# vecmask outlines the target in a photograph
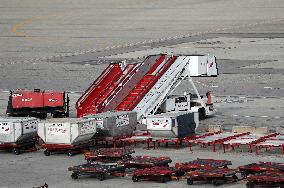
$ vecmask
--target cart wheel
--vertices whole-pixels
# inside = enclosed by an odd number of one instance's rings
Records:
[[[105,179],[105,175],[103,174],[99,174],[98,177],[100,181],[103,181]]]
[[[73,172],[71,175],[71,178],[75,180],[78,179],[78,173]]]
[[[17,148],[15,148],[14,147],[13,152],[15,155],[19,155],[20,154],[20,150]]]
[[[121,173],[125,173],[126,171],[125,167],[124,169],[121,170]]]
[[[190,178],[187,179],[187,184],[189,185],[193,185],[193,180]]]
[[[222,184],[220,180],[212,180],[212,182],[214,186],[218,186]]]
[[[70,149],[67,153],[68,156],[71,157],[74,155],[73,151],[71,150]]]
[[[245,172],[241,172],[241,177],[246,179],[247,177],[247,173]]]
[[[234,181],[237,181],[238,179],[237,175],[233,175],[232,177]]]
[[[256,185],[252,182],[247,182],[247,185],[246,183],[247,188],[254,188],[254,185]]]
[[[44,153],[45,156],[50,156],[51,152],[49,150],[45,150]]]
[[[169,181],[171,179],[167,176],[161,176],[158,180],[159,183],[164,183]]]
[[[137,182],[141,179],[139,177],[135,176],[132,177],[133,182]]]

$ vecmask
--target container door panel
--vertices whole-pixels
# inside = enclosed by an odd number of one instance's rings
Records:
[[[47,107],[60,107],[64,106],[64,94],[59,92],[45,92],[43,95],[44,106]]]
[[[43,107],[43,97],[42,93],[36,92],[24,92],[20,93],[13,93],[12,98],[12,104],[13,108],[39,108]]]
[[[55,143],[70,144],[71,133],[70,132],[70,124],[68,123],[49,123],[45,125],[46,127],[46,142],[49,143]]]
[[[8,143],[10,142],[14,142],[14,136],[13,123],[9,122],[0,122],[0,142]]]

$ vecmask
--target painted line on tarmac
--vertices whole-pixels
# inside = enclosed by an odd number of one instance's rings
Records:
[[[153,39],[144,41],[139,43],[137,42],[139,44],[154,44],[154,43],[162,41],[162,42],[167,41],[185,38],[188,37],[197,36],[215,32],[220,31],[220,27],[215,29],[209,30],[202,32],[190,33],[182,35],[177,35],[173,37],[167,37],[171,39],[167,39],[166,37],[154,40]],[[270,18],[270,19],[254,23],[247,24],[243,24],[238,26],[233,26],[223,27],[221,30],[223,31],[227,30],[244,28],[249,27],[277,22],[282,21],[284,20],[284,16],[279,18]],[[23,25],[27,23],[31,23],[33,21],[32,19],[20,24],[19,24],[12,28],[12,32],[19,32],[18,30],[23,27]],[[86,50],[82,50],[80,54],[81,55],[89,53],[90,50],[93,52],[101,51],[106,50],[107,47],[106,47],[102,49],[93,48],[93,49]],[[127,43],[127,44],[119,46],[113,46],[108,49],[117,49],[118,47],[123,48],[131,47],[136,45],[130,45],[133,43]],[[77,56],[73,54],[75,53],[71,53],[67,54],[64,54],[59,57],[66,57]],[[51,60],[53,56],[48,57],[50,58],[41,58],[41,60]],[[51,16],[51,15],[49,15],[42,18],[41,17],[37,18],[34,18],[34,20],[39,19],[43,19],[43,18]],[[17,61],[15,62],[9,62],[12,63],[21,63],[24,61]],[[27,61],[31,61],[29,58]],[[57,15],[58,14],[54,14],[52,15]],[[21,35],[21,33],[18,34]]]
[[[259,116],[251,115],[240,115],[236,114],[230,115],[224,115],[218,114],[213,116],[220,117],[226,117],[230,116],[232,117],[247,118],[255,118],[270,119],[284,119],[284,117],[278,116],[271,116],[263,115]]]
[[[284,97],[270,96],[250,96],[234,95],[215,95],[211,97],[228,98],[232,98],[247,99],[279,99],[284,100]]]

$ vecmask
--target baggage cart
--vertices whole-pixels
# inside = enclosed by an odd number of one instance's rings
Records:
[[[74,179],[78,179],[79,176],[88,175],[96,175],[99,180],[101,181],[105,180],[105,179],[107,175],[118,176],[124,176],[125,170],[124,166],[117,165],[111,164],[102,164],[92,163],[89,163],[80,165],[76,166],[70,167],[67,169],[70,171],[72,171],[71,178]]]
[[[42,148],[45,148],[44,153],[45,156],[49,156],[54,153],[64,153],[68,155],[70,157],[76,154],[83,153],[84,153],[90,150],[90,146],[91,148],[94,144],[92,140],[90,140],[84,143],[80,143],[75,145],[71,144],[44,144],[43,143]]]
[[[21,152],[26,151],[35,151],[36,138],[38,126],[38,119],[31,117],[0,117],[0,150],[13,151],[14,154],[19,155]]]
[[[245,178],[248,176],[246,175],[252,174],[264,172],[269,171],[284,172],[284,163],[268,162],[260,162],[258,163],[254,163],[238,167],[241,173],[241,175]]]
[[[177,179],[183,175],[185,174],[181,172],[175,169],[176,168],[168,167],[157,166],[155,167],[142,169],[138,169],[134,171],[132,179],[134,183],[142,180],[147,180],[156,181],[162,183],[168,182],[169,181],[173,179]]]
[[[172,162],[171,158],[167,157],[160,157],[142,156],[136,156],[131,158],[119,160],[118,163],[118,164],[126,166],[124,167],[127,168],[137,168],[139,169],[144,168],[148,168],[158,166],[168,166],[170,165],[168,164]]]
[[[278,172],[268,171],[262,173],[252,174],[247,177],[248,182],[246,183],[247,188],[253,188],[257,186],[266,187],[284,188],[284,172]]]
[[[232,165],[231,161],[226,160],[222,160],[206,159],[199,159],[198,157],[198,159],[191,161],[183,163],[176,163],[175,165],[176,169],[181,170],[187,172],[195,170],[211,168],[226,168],[229,166],[227,165]]]
[[[98,161],[108,163],[115,162],[121,159],[130,158],[131,158],[131,154],[136,152],[131,148],[100,148],[100,149],[90,152],[88,152],[84,153],[85,159],[86,160],[89,162]]]
[[[207,183],[211,183],[215,186],[231,182],[235,182],[239,179],[238,178],[236,175],[238,171],[234,169],[222,168],[208,168],[206,169],[202,169],[194,171],[188,172],[187,175],[187,184],[189,185],[193,185],[194,181],[202,181]]]

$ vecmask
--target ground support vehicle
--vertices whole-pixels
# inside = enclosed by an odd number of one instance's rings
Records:
[[[159,157],[141,156],[136,156],[131,158],[119,160],[118,163],[118,164],[126,166],[124,167],[126,168],[148,168],[158,166],[169,166],[167,165],[173,161],[168,157]]]
[[[185,174],[179,171],[174,168],[170,167],[151,167],[153,168],[138,169],[134,171],[132,179],[134,183],[142,180],[148,180],[157,181],[161,183],[163,183],[169,181],[173,179],[177,179],[183,175]]]
[[[133,136],[128,138],[124,138],[117,141],[118,143],[116,144],[117,146],[119,142],[124,147],[125,145],[134,144],[136,146],[138,143],[147,144],[147,149],[150,149],[150,144],[152,141],[152,137],[148,135],[136,135],[138,136]]]
[[[44,119],[46,118],[48,113],[49,113],[55,118],[69,117],[69,96],[65,92],[49,91],[42,91],[39,89],[34,89],[33,91],[29,90],[22,90],[18,90],[10,91],[10,94],[7,109],[6,111],[7,115],[17,117],[22,116],[20,117],[26,116],[35,117],[39,118]]]
[[[23,152],[28,152],[35,151],[37,150],[36,145],[36,140],[34,139],[29,140],[24,142],[18,143],[0,143],[0,150],[8,151],[12,151],[15,155],[18,155]]]
[[[238,167],[243,177],[245,178],[250,174],[254,174],[269,171],[284,172],[284,163],[266,162],[262,162],[258,163],[254,163]]]
[[[155,137],[154,139],[154,137],[152,138],[153,148],[156,149],[156,147],[157,145],[159,146],[161,146],[161,142],[163,145],[164,143],[167,148],[169,145],[169,144],[173,143],[175,146],[177,150],[181,145],[183,140],[183,138],[159,138]],[[158,145],[155,144],[158,143],[156,144]]]
[[[88,163],[86,164],[79,165],[77,166],[69,167],[68,170],[71,171],[72,171],[71,178],[74,179],[78,179],[79,176],[88,175],[96,175],[99,180],[101,181],[105,180],[106,176],[106,175],[117,176],[124,176],[125,170],[124,166],[109,164],[102,164],[92,163]]]
[[[92,140],[88,141],[90,142],[80,143],[75,145],[71,144],[44,144],[43,143],[42,148],[45,148],[44,154],[45,156],[49,156],[53,153],[65,153],[70,157],[76,154],[83,153],[84,153],[90,150],[90,146],[91,148],[94,144]]]
[[[33,117],[0,117],[0,150],[12,151],[17,155],[24,151],[34,151],[35,149],[36,140],[38,127],[38,122],[39,120]]]
[[[253,188],[257,186],[266,187],[283,188],[284,186],[284,172],[262,172],[264,173],[260,173],[249,175],[247,178],[248,181],[246,185],[247,187],[248,188]]]
[[[188,178],[187,179],[187,183],[188,185],[192,185],[194,182],[195,181],[203,181],[208,183],[212,183],[215,187],[216,186],[230,182],[235,182],[239,179],[238,178],[236,175],[238,171],[234,169],[222,168],[208,168],[206,169],[202,169],[194,171],[188,172],[187,174]]]
[[[261,150],[261,149],[265,148],[266,152],[267,151],[274,149],[282,149],[282,153],[284,156],[284,134],[279,134],[281,135],[277,135],[273,137],[268,138],[268,139],[263,142],[256,144],[255,149],[256,147],[256,154],[258,155]]]
[[[233,139],[223,142],[223,148],[224,154],[228,148],[229,150],[229,147],[230,145],[233,151],[237,149],[235,148],[239,148],[242,146],[247,146],[249,150],[250,153],[254,152],[253,151],[253,147],[260,143],[266,142],[265,141],[270,138],[277,136],[277,133],[265,134],[255,134],[249,133]]]
[[[232,165],[231,161],[223,160],[205,159],[199,159],[198,157],[198,159],[191,161],[183,163],[176,163],[175,165],[176,169],[181,170],[186,172],[203,169],[212,168],[226,168],[229,166],[227,165]]]
[[[224,143],[225,142],[235,139],[242,136],[250,134],[250,133],[239,133],[221,132],[223,133],[215,134],[205,137],[196,139],[193,143],[199,144],[202,148],[206,148],[206,146],[212,146],[213,153],[214,152],[216,152],[216,146],[219,144],[222,148],[222,146]]]
[[[127,64],[122,62],[110,64],[103,72],[78,100],[76,104],[77,113],[77,117],[82,117],[87,115],[110,111],[133,111],[137,112],[137,120],[142,124],[147,116],[163,112],[179,111],[198,112],[200,119],[213,115],[216,111],[213,107],[211,97],[211,93],[207,91],[207,102],[202,99],[191,77],[214,77],[218,75],[218,70],[215,56],[189,55],[188,56],[178,55],[157,54],[148,56],[142,63],[133,63]],[[195,93],[190,94],[188,93],[183,96],[178,96],[170,97],[173,91],[185,80],[189,81]]]
[[[136,152],[131,148],[100,148],[100,149],[90,152],[88,152],[84,153],[85,159],[86,160],[89,162],[97,161],[101,162],[110,163],[115,162],[121,159],[130,158],[131,158],[131,154]]]

